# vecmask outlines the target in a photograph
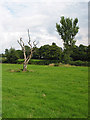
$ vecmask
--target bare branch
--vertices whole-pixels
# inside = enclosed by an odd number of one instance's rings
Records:
[[[28,43],[32,49],[32,44],[30,43],[31,41],[29,32],[29,28],[28,31],[28,36],[29,40]]]
[[[28,63],[32,56],[33,52],[31,52],[31,54],[27,57],[26,62],[27,63]]]
[[[38,43],[39,42],[35,43],[36,41],[36,39],[33,43],[34,47],[36,47]]]
[[[20,45],[23,51],[24,55],[24,59],[26,62],[26,57],[25,50],[25,46],[23,41],[21,37],[19,42],[19,39],[18,42]]]
[[[21,43],[22,41],[23,47],[25,47],[24,43],[21,37],[20,39]]]
[[[20,41],[22,41],[22,38],[20,38]]]
[[[32,47],[32,46],[30,42],[27,43],[30,45],[31,49]]]
[[[29,44],[31,40],[30,37],[29,30],[28,28],[28,32]]]
[[[17,41],[20,45],[23,50],[23,47],[20,41],[18,39]]]
[[[28,63],[32,56],[33,52],[33,48],[31,48],[31,52],[29,56],[28,54],[28,57],[26,59],[27,63]]]

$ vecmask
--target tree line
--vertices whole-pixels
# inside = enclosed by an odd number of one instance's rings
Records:
[[[81,44],[78,46],[75,45],[72,50],[72,52],[69,58],[66,50],[66,49],[63,50],[62,48],[56,45],[56,43],[52,43],[52,45],[44,45],[39,48],[35,47],[35,51],[32,56],[32,59],[36,59],[49,60],[57,60],[61,62],[68,63],[71,61],[75,61],[79,60],[84,61],[89,61],[90,57],[89,53],[90,51],[90,45],[86,46],[85,46]],[[9,48],[11,49],[5,49],[5,54],[1,54],[3,55],[1,56],[6,58],[5,61],[5,62],[10,63],[17,63],[17,60],[20,59],[24,59],[23,51],[21,50],[16,50],[13,48]],[[25,46],[26,51],[24,52],[26,52],[26,56],[28,56],[30,53],[30,48],[29,46]]]

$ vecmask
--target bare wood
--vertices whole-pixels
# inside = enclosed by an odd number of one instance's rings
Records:
[[[31,42],[29,30],[28,28],[28,36],[29,40],[28,43],[32,49],[32,44],[29,42]]]
[[[18,39],[18,42],[20,45],[22,49],[24,54],[24,58],[23,71],[26,71],[27,69],[27,65],[33,54],[34,51],[35,53],[34,49],[38,43],[34,43],[37,41],[33,41],[33,45],[31,42],[29,31],[29,28],[28,31],[28,43],[30,47],[30,53],[31,51],[30,56],[29,54],[26,58],[26,52],[25,54],[26,49],[25,51],[25,45],[21,37],[19,41]]]
[[[29,32],[29,28],[28,31],[29,43],[31,41]]]
[[[32,52],[27,58],[27,63],[26,61],[27,65],[32,56]]]
[[[24,55],[24,61],[26,61],[26,57],[25,50],[25,46],[23,41],[21,37],[19,42],[19,39],[18,42],[20,45],[23,51]]]

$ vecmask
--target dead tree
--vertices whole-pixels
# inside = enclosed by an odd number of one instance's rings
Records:
[[[29,28],[28,31],[28,40],[29,38],[28,44],[30,47],[30,53],[27,57],[26,55],[25,51],[26,53],[25,46],[25,45],[21,37],[19,41],[18,39],[18,42],[20,45],[22,49],[24,56],[23,70],[23,71],[27,71],[27,65],[30,60],[31,59],[33,54],[35,51],[35,50],[37,43],[34,42],[36,42],[35,40],[32,44],[31,41],[29,32]]]

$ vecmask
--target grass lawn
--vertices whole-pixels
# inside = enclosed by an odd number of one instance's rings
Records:
[[[87,118],[88,114],[88,68],[86,67],[60,67],[50,66],[32,65],[28,65],[28,69],[32,71],[30,72],[10,72],[9,69],[17,69],[22,68],[22,65],[14,64],[3,64],[2,67],[2,106],[3,118]]]

